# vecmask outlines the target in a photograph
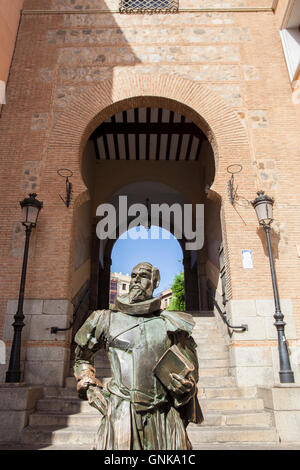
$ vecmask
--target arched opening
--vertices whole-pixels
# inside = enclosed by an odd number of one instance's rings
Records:
[[[134,204],[180,206],[183,212],[186,204],[193,207],[193,224],[195,217],[194,206],[204,204],[204,242],[200,249],[186,249],[186,240],[184,235],[178,240],[182,249],[183,268],[185,281],[186,310],[195,314],[208,310],[207,283],[208,279],[216,289],[219,282],[217,274],[219,267],[217,255],[221,242],[220,207],[207,199],[208,190],[213,183],[215,174],[215,161],[212,147],[203,131],[189,118],[173,110],[171,104],[168,109],[160,107],[132,107],[109,117],[92,132],[84,150],[82,162],[82,171],[83,179],[89,191],[91,199],[79,207],[77,218],[77,227],[81,226],[89,227],[84,235],[81,229],[80,243],[75,243],[75,266],[82,266],[88,258],[90,267],[83,273],[89,286],[89,310],[109,308],[109,300],[112,253],[116,240],[127,228],[134,217],[125,214],[125,224],[121,228],[116,217],[116,237],[100,241],[95,231],[100,218],[95,215],[100,204],[111,204],[118,212],[119,197],[126,197],[127,209]],[[174,234],[176,229],[172,215],[166,228],[164,217],[160,218],[158,225],[165,228]],[[87,314],[77,321],[78,327],[83,322]]]
[[[169,306],[171,294],[169,292],[174,280],[175,276],[184,272],[183,259],[183,251],[179,242],[172,233],[160,227],[151,225],[151,227],[138,226],[130,229],[121,236],[114,244],[111,255],[111,265],[110,288],[109,304],[110,308],[114,308],[117,296],[124,295],[128,295],[129,290],[130,274],[134,266],[143,261],[150,262],[154,267],[159,267],[160,275],[160,284],[153,293],[154,297],[162,297],[161,308],[164,309]]]

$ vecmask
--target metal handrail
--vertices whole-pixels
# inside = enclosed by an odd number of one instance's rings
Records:
[[[53,327],[51,327],[50,332],[51,334],[55,334],[59,331],[67,331],[71,329],[73,327],[75,320],[77,312],[87,295],[90,290],[90,288],[87,288],[83,295],[81,299],[78,303],[74,311],[73,315],[73,319],[69,326],[70,327],[65,328]]]
[[[243,324],[239,326],[233,326],[229,324],[226,317],[226,313],[222,311],[218,303],[214,297],[211,293],[211,291],[208,287],[207,289],[208,295],[210,297],[214,304],[216,308],[222,319],[227,326],[228,328],[235,329],[239,329],[243,331],[248,331],[248,326],[247,324]]]

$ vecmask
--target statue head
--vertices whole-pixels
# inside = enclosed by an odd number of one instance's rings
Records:
[[[146,262],[142,262],[135,266],[132,271],[131,275],[131,279],[129,287],[129,302],[134,303],[144,301],[153,298],[153,291],[159,286],[160,278],[160,274],[158,268],[154,268],[150,263]]]

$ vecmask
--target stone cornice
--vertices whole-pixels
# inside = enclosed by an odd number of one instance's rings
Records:
[[[209,8],[187,9],[181,9],[176,13],[160,13],[162,14],[175,15],[179,13],[235,13],[268,12],[273,12],[275,8],[271,7],[239,7],[235,8]],[[120,10],[109,10],[91,9],[89,10],[22,10],[21,13],[23,15],[80,15],[103,14],[114,14],[127,15],[118,11]],[[143,15],[148,14],[143,12]],[[150,15],[153,13],[148,13]],[[132,14],[127,14],[129,16]]]

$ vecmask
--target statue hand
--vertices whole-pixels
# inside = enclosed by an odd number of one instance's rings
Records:
[[[101,414],[105,416],[107,413],[108,402],[104,395],[105,391],[103,394],[103,389],[96,386],[89,386],[87,393],[88,403],[102,413]]]
[[[195,381],[191,375],[186,378],[184,378],[177,374],[173,373],[170,374],[171,380],[171,382],[169,387],[170,391],[174,393],[175,395],[184,398],[183,395],[188,395],[188,399],[189,398],[195,393],[196,387]]]
[[[89,375],[83,377],[78,381],[77,386],[77,390],[79,398],[83,400],[87,400],[87,391],[90,386],[97,386],[102,387],[102,385],[100,381],[94,377],[93,377]]]

